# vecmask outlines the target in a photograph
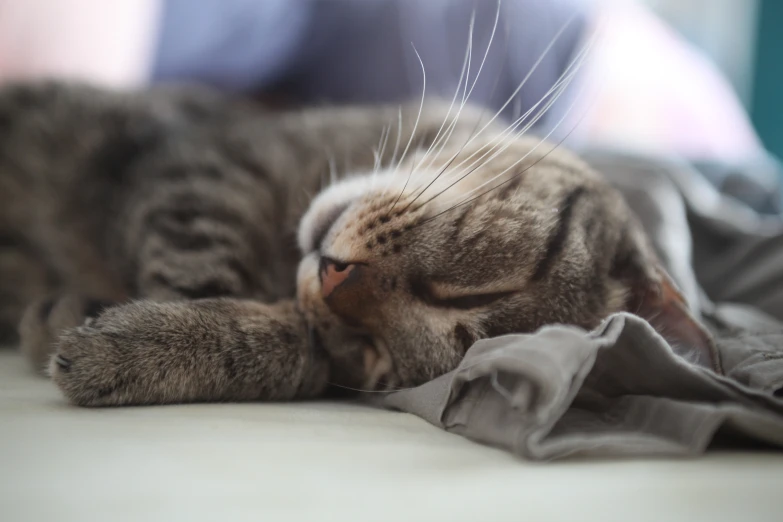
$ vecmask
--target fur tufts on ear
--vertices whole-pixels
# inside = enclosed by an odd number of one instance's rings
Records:
[[[657,277],[653,280],[646,277],[644,281],[633,286],[629,307],[629,311],[647,320],[669,343],[677,354],[689,361],[712,369],[718,373],[723,373],[720,357],[711,335],[692,314],[685,300],[670,277],[662,269],[658,268],[654,271]]]

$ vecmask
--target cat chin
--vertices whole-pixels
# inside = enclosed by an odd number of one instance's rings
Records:
[[[299,247],[304,255],[318,249],[327,232],[340,216],[352,203],[376,188],[383,187],[391,174],[358,173],[347,178],[334,183],[317,195],[300,221],[297,238]]]

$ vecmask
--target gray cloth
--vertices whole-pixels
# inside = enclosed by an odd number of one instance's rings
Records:
[[[693,365],[676,355],[666,341],[643,320],[630,314],[615,314],[592,332],[555,324],[532,334],[512,335],[480,341],[469,350],[459,368],[420,387],[388,394],[379,400],[385,406],[416,414],[437,426],[480,442],[498,446],[530,459],[555,459],[569,456],[644,455],[695,455],[714,445],[763,445],[783,448],[783,321],[783,225],[779,219],[761,216],[739,202],[721,195],[698,171],[684,163],[628,153],[592,150],[583,152],[584,157],[605,174],[622,191],[643,222],[671,276],[678,282],[689,302],[715,336],[726,375]]]

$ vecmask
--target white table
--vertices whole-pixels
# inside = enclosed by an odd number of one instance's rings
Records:
[[[783,453],[712,453],[695,460],[574,461],[544,464],[530,463],[444,432],[411,415],[337,403],[196,405],[85,410],[67,405],[49,381],[32,375],[14,350],[0,351],[0,522],[177,521],[395,521],[539,522],[549,520],[580,521],[783,521]]]

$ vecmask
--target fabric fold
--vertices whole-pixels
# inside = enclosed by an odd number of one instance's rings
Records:
[[[564,325],[547,326],[534,333],[503,336],[476,342],[455,370],[417,388],[390,393],[375,400],[384,406],[416,414],[434,425],[480,443],[499,447],[530,460],[551,460],[574,456],[694,456],[716,445],[783,447],[783,310],[773,306],[758,308],[756,303],[712,302],[716,293],[702,290],[692,256],[698,258],[696,265],[707,272],[723,263],[717,256],[712,264],[704,253],[711,245],[699,234],[720,224],[720,233],[738,244],[747,239],[783,237],[783,225],[775,236],[773,219],[759,219],[757,232],[748,229],[752,210],[735,201],[721,205],[721,194],[680,189],[700,183],[687,179],[701,174],[677,162],[624,153],[593,151],[585,156],[626,195],[647,230],[668,271],[685,290],[693,307],[713,334],[723,362],[725,376],[686,361],[644,320],[627,312],[613,315],[591,332]],[[762,279],[770,283],[752,293],[759,302],[776,304],[783,293],[783,263],[758,263],[749,257],[745,263],[732,263],[730,272],[710,275],[721,278],[728,288]],[[766,253],[767,259],[783,255],[774,248]],[[732,221],[732,208],[740,208],[737,221]],[[709,205],[692,199],[702,197],[711,200]]]

